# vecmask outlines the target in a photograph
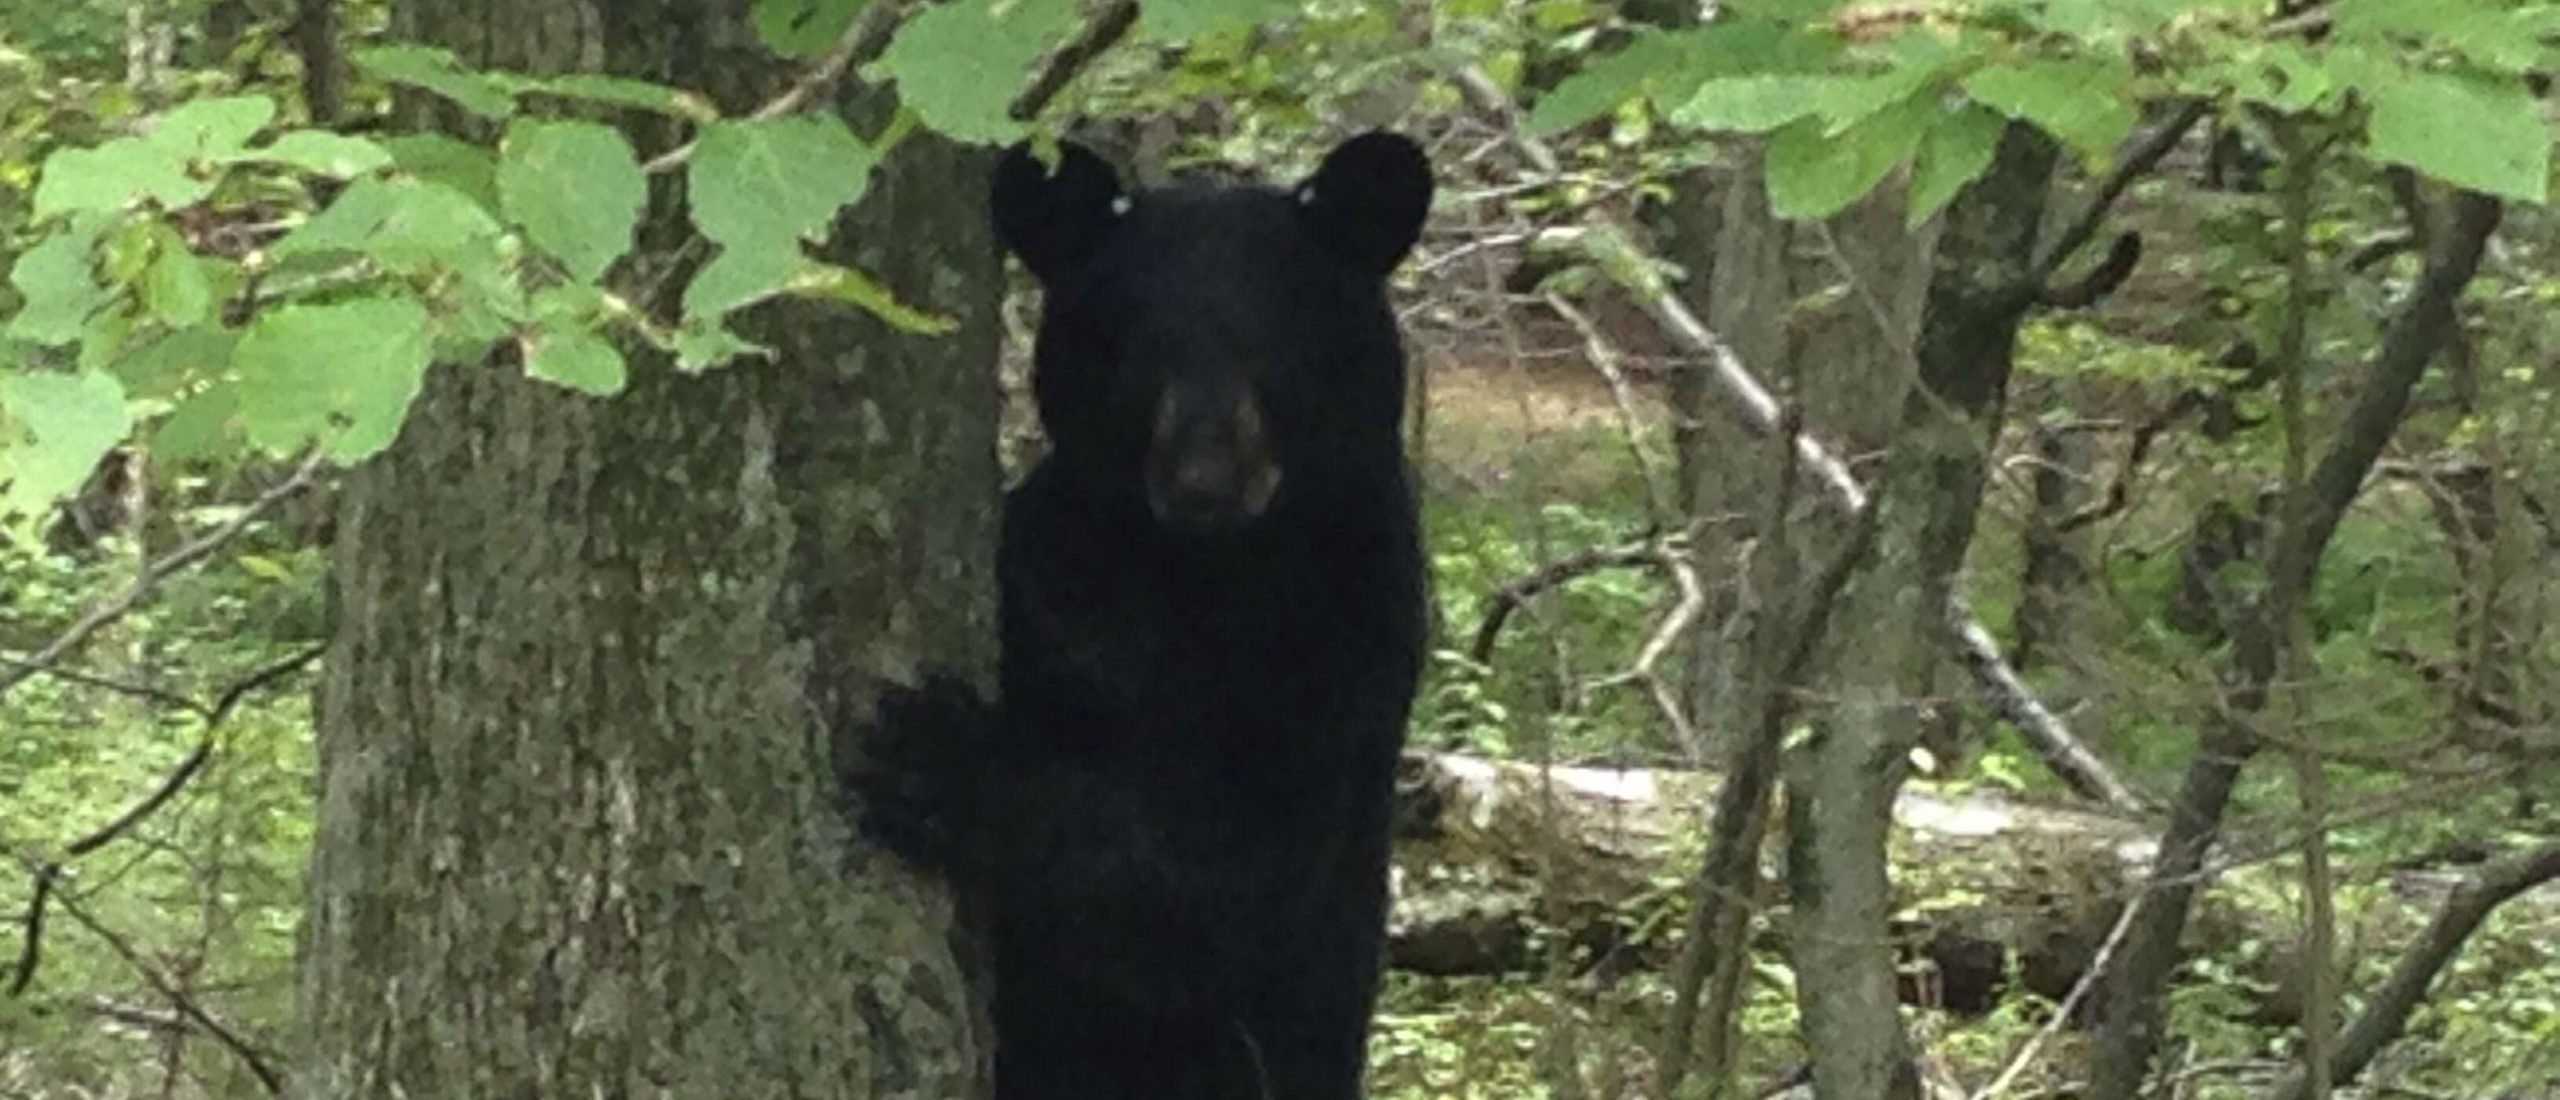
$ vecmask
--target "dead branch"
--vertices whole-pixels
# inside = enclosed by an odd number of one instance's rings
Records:
[[[2053,714],[2009,666],[1977,663],[1975,654],[1997,651],[1998,643],[1978,621],[1951,616],[1951,628],[1967,641],[1958,654],[1996,714],[2015,725],[2046,766],[2082,797],[2125,811],[2143,812],[2152,806],[2153,802],[2116,774],[2104,759],[2084,744],[2058,715]]]
[[[1675,495],[1641,444],[1634,393],[1621,364],[1619,350],[1582,311],[1560,294],[1551,291],[1543,294],[1543,302],[1573,327],[1584,341],[1587,357],[1608,384],[1628,449],[1647,490],[1655,524],[1673,523]]]
[[[1719,383],[1734,399],[1746,425],[1764,433],[1778,432],[1784,421],[1781,405],[1765,384],[1658,278],[1648,278],[1644,284],[1626,287],[1672,341],[1704,359]],[[1519,130],[1517,113],[1507,94],[1479,69],[1469,66],[1453,70],[1451,78],[1474,108],[1499,122],[1504,137],[1538,173],[1550,178],[1560,175],[1560,161],[1545,144]],[[1959,628],[1949,633],[1966,666],[1980,676],[1996,671],[1998,679],[2017,686],[2017,699],[2034,699],[1961,597],[1951,597],[1951,619]],[[1833,448],[1808,431],[1793,436],[1796,459],[1819,478],[1839,504],[1854,513],[1867,509],[1868,492]],[[2016,713],[2042,725],[2041,733],[2067,733],[2067,728],[2042,704],[2018,707]],[[1656,269],[1650,261],[1606,264],[1611,272],[1649,272]],[[1623,241],[1634,239],[1622,227],[1610,226],[1612,232],[1591,235],[1596,239]],[[1595,227],[1611,221],[1605,212],[1593,211]]]

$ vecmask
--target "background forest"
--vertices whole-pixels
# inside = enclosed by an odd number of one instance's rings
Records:
[[[1035,132],[1087,140],[1140,180],[1294,178],[1343,134],[1388,125],[1431,150],[1441,197],[1396,290],[1414,366],[1408,437],[1425,492],[1437,641],[1406,759],[1388,985],[1371,1048],[1379,1100],[1774,1095],[2560,1098],[2560,325],[2560,225],[2547,206],[2560,6],[2507,0],[1749,0],[770,0],[735,4],[311,0],[0,0],[0,944],[0,1097],[436,1094],[960,1095],[970,1078],[945,958],[932,890],[846,847],[819,736],[755,692],[809,663],[885,679],[924,653],[987,654],[983,544],[996,480],[1041,447],[1025,387],[1029,280],[986,266],[981,147]],[[847,574],[839,628],[736,613],[807,568]],[[839,548],[814,565],[756,541],[763,492],[811,514]],[[859,959],[898,961],[894,1012],[800,988]],[[550,944],[517,933],[561,911],[636,930]],[[806,1041],[722,1030],[779,1007],[807,1023]],[[807,486],[739,457],[815,453]]]

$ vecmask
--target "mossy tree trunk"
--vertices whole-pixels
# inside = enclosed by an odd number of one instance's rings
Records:
[[[774,306],[747,329],[778,354],[690,378],[643,356],[625,394],[599,402],[526,378],[509,359],[436,369],[398,444],[349,477],[336,548],[338,622],[321,709],[322,799],[307,934],[300,1096],[966,1097],[984,1092],[984,1046],[936,891],[850,838],[837,801],[838,740],[879,682],[922,663],[992,672],[997,255],[983,217],[983,156],[921,135],[904,141],[837,229],[848,259],[963,326],[954,337],[903,336],[845,307]],[[476,63],[537,71],[600,70],[712,89],[737,110],[791,76],[757,47],[742,4],[588,4],[570,0],[409,0],[394,15],[407,37],[449,46]],[[680,197],[664,182],[643,240],[664,254]]]
[[[1913,1098],[1920,1093],[1899,1016],[1888,922],[1894,905],[1885,857],[1894,799],[1927,724],[1944,651],[1951,588],[1972,536],[2014,354],[2016,329],[2034,302],[2028,272],[2055,159],[2052,143],[2019,124],[2010,126],[1988,173],[1968,186],[1944,216],[1926,286],[1926,308],[1907,314],[1917,375],[1873,493],[1874,559],[1849,585],[1834,618],[1860,627],[1843,633],[1812,721],[1814,736],[1789,754],[1786,766],[1789,886],[1794,908],[1793,962],[1818,1098]]]

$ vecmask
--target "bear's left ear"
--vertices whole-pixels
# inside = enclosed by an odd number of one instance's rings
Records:
[[[1000,241],[1046,283],[1099,247],[1121,215],[1124,195],[1115,171],[1094,151],[1073,141],[1060,141],[1060,159],[1054,175],[1034,157],[1027,142],[1012,146],[1000,157],[991,185],[991,211]]]
[[[1346,141],[1329,153],[1315,173],[1297,187],[1293,194],[1312,231],[1338,256],[1362,272],[1383,276],[1401,261],[1416,241],[1428,210],[1433,187],[1430,167],[1421,149],[1407,137],[1387,131],[1370,131]]]

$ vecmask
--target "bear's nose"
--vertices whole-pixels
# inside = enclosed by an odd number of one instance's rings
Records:
[[[1146,478],[1149,506],[1159,522],[1178,532],[1197,533],[1239,526],[1261,515],[1277,491],[1281,470],[1268,448],[1258,409],[1249,392],[1214,392],[1195,385],[1169,386],[1159,401]]]

